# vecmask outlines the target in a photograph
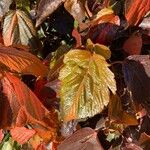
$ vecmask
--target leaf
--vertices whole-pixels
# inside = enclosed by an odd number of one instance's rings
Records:
[[[103,149],[97,137],[97,133],[92,129],[87,127],[88,128],[83,128],[77,131],[71,136],[66,139],[58,146],[58,150],[82,150],[80,149],[85,150],[103,150]]]
[[[110,93],[109,88],[114,94],[116,90],[116,84],[114,78],[114,74],[109,70],[108,66],[109,66],[105,60],[102,56],[96,54],[92,54],[91,52],[83,50],[75,49],[70,51],[65,55],[64,62],[65,66],[61,69],[60,73],[59,78],[61,81],[61,111],[63,120],[66,121],[94,116],[96,114],[101,112],[108,103],[109,101],[109,95]]]
[[[1,150],[12,150],[13,148],[13,143],[11,139],[11,137],[6,143],[5,141]]]
[[[129,24],[130,25],[135,26],[133,25],[138,25],[143,18],[150,9],[150,1],[148,0],[126,0],[125,3],[125,16]]]
[[[79,26],[85,23],[82,22],[84,21],[86,17],[86,13],[84,5],[84,1],[82,0],[83,1],[73,0],[66,0],[64,4],[65,9],[74,17],[74,19],[78,21],[79,25]]]
[[[1,0],[0,3],[0,21],[1,21],[3,16],[4,16],[6,12],[8,12],[10,4],[12,3],[12,0]]]
[[[57,115],[55,111],[54,110],[48,111],[30,89],[22,82],[16,77],[8,73],[4,73],[0,83],[1,83],[1,91],[0,93],[2,98],[0,101],[0,118],[1,122],[0,123],[0,127],[2,128],[21,127],[29,124],[38,132],[39,135],[46,132],[50,134],[47,135],[47,139],[51,139],[55,138],[56,134],[57,120]],[[38,130],[39,128],[40,132],[37,131]]]
[[[93,26],[94,26],[101,23],[110,23],[118,25],[120,25],[120,21],[119,16],[117,16],[115,15],[113,10],[110,8],[104,8],[102,9],[97,13],[96,18],[92,20],[90,24]]]
[[[81,46],[82,45],[81,36],[76,28],[74,28],[72,32],[72,36],[75,38],[76,42],[76,47],[75,45],[76,48]]]
[[[5,46],[9,46],[15,44],[20,44],[28,46],[35,50],[36,48],[37,50],[37,45],[36,32],[32,22],[28,15],[23,11],[19,10],[13,10],[8,12],[4,19],[3,28],[3,37]]]
[[[121,100],[118,95],[111,95],[111,98],[109,104],[108,114],[110,119],[116,123],[120,124],[131,125],[138,125],[138,122],[136,118],[135,114],[127,113],[127,112],[123,110],[121,102]]]
[[[11,128],[10,132],[13,140],[17,141],[19,144],[24,144],[32,137],[34,137],[32,136],[36,133],[35,130],[31,129],[28,129],[24,127],[16,127],[12,129]]]
[[[2,141],[4,136],[3,131],[4,130],[0,129],[0,144]]]
[[[120,31],[121,27],[111,23],[103,23],[101,24],[96,25],[92,27],[91,27],[88,34],[88,38],[89,38],[95,43],[104,44],[102,45],[107,45],[107,46],[112,44],[113,40],[115,40],[115,39],[117,35],[117,33],[120,34],[119,29]]]
[[[42,64],[42,62],[37,58],[35,56],[28,52],[20,51],[14,48],[5,47],[1,45],[0,48],[0,63],[2,63],[8,67],[13,71],[15,71],[19,73],[26,74],[32,74],[36,76],[46,76],[48,72],[48,70],[46,66]]]
[[[39,4],[38,5],[37,12],[36,27],[37,27],[50,15],[66,0],[40,0]]]
[[[128,56],[130,57],[126,58],[123,64],[123,70],[126,84],[129,90],[132,94],[132,98],[134,102],[140,104],[144,105],[145,108],[148,113],[150,113],[149,109],[150,107],[149,102],[150,104],[150,91],[149,93],[150,85],[150,56],[148,55],[134,55],[132,56]]]
[[[141,53],[142,45],[142,39],[140,35],[136,35],[134,34],[132,35],[127,39],[123,45],[123,48],[125,52],[129,55],[139,55]]]
[[[106,59],[109,59],[111,56],[111,52],[109,48],[104,45],[100,44],[94,44],[89,38],[87,41],[86,48],[93,51],[97,54],[101,55],[102,56]]]

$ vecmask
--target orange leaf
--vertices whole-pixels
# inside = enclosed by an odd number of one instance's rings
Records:
[[[35,130],[31,129],[28,129],[24,127],[16,127],[12,129],[11,128],[10,132],[13,139],[14,140],[18,142],[20,144],[24,144],[36,133]]]
[[[2,129],[0,129],[0,144],[3,139],[4,135],[2,131]]]
[[[46,76],[48,71],[47,67],[44,65],[42,63],[39,59],[30,53],[29,52],[21,51],[18,50],[14,48],[5,47],[1,45],[0,46],[0,62],[4,64],[8,67],[13,71],[14,71],[25,74],[32,74],[36,76]]]
[[[124,51],[129,55],[139,55],[141,53],[142,43],[142,39],[140,35],[130,35],[132,36],[128,38],[125,42],[123,46]]]
[[[150,9],[150,0],[126,0],[125,3],[125,16],[129,24],[130,25],[134,26],[135,25],[139,24],[139,23]]]
[[[9,73],[5,73],[2,79],[1,80],[1,97],[3,97],[1,101],[0,102],[0,121],[1,119],[0,126],[1,128],[19,126],[24,126],[28,124],[29,124],[34,128],[38,129],[44,132],[48,132],[50,134],[45,137],[49,140],[55,138],[56,134],[57,122],[57,115],[55,111],[53,110],[50,112],[45,108],[39,100],[29,88],[22,82],[17,78]]]

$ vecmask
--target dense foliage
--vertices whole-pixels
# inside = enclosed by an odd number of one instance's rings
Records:
[[[0,0],[0,24],[1,28],[0,35],[0,149],[5,150],[51,150],[117,150],[149,150],[150,148],[150,42],[150,0]]]

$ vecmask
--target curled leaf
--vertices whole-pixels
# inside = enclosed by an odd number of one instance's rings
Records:
[[[91,52],[83,50],[76,49],[70,51],[65,55],[64,62],[65,66],[61,69],[60,73],[59,78],[61,81],[61,108],[63,119],[64,121],[68,121],[73,119],[77,119],[89,117],[93,116],[96,114],[101,112],[108,103],[109,99],[110,89],[114,94],[116,90],[116,84],[114,79],[114,75],[110,70],[108,67],[109,66],[106,61],[103,57],[97,54],[92,54]]]

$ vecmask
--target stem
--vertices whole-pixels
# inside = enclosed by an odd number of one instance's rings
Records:
[[[123,61],[116,61],[112,63],[111,62],[111,66],[118,64],[119,64],[123,65]]]

